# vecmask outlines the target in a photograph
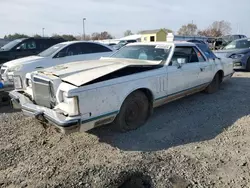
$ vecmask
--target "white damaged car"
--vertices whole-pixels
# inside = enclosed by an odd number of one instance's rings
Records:
[[[86,63],[78,62],[70,63],[27,74],[26,79],[28,88],[23,92],[14,91],[10,92],[12,104],[14,108],[20,109],[28,116],[34,117],[43,122],[55,125],[61,132],[84,131],[106,124],[113,123],[114,127],[122,131],[126,131],[133,130],[143,125],[152,113],[154,108],[169,102],[194,93],[204,90],[208,93],[216,92],[223,81],[233,75],[233,67],[232,62],[224,62],[219,59],[208,59],[200,49],[193,43],[181,42],[153,42],[149,43],[135,43],[129,44],[118,51],[109,58],[103,58]],[[16,77],[16,85],[21,85],[21,81]]]

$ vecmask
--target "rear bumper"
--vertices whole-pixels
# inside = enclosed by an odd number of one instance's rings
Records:
[[[29,99],[29,98],[20,93],[16,91],[11,91],[9,94],[11,98],[11,106],[15,109],[21,109],[26,116],[32,117],[37,119],[45,123],[49,123],[54,125],[63,133],[69,133],[79,131],[81,119],[80,117],[67,117],[52,109],[51,109],[33,104]]]

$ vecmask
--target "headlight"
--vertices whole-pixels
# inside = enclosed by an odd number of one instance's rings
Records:
[[[242,58],[245,54],[236,54],[229,56],[233,59],[238,59]]]
[[[7,72],[7,77],[10,82],[13,82],[13,72]]]
[[[62,96],[62,102],[68,106],[66,108],[66,105],[64,110],[68,113],[69,116],[76,116],[80,114],[79,110],[78,97],[74,96],[76,97],[68,97],[66,92],[63,91],[61,92]]]
[[[15,76],[13,77],[14,83],[15,90],[16,89],[22,89],[22,82],[20,77],[19,76]]]
[[[19,71],[22,67],[22,65],[16,65],[18,66],[11,67],[7,70],[10,72],[14,72]]]

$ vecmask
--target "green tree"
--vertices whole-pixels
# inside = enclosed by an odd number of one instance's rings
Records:
[[[37,34],[33,35],[34,38],[42,38],[42,36]]]
[[[73,41],[77,40],[73,35],[63,34],[65,35],[60,36],[67,41]]]
[[[6,35],[5,34],[4,39],[9,39],[13,40],[23,38],[28,38],[29,36],[24,34],[14,33],[16,34],[12,34]]]

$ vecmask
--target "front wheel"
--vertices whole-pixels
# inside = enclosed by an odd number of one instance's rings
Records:
[[[149,101],[146,95],[141,91],[138,91],[131,93],[125,100],[121,107],[120,111],[115,120],[113,123],[114,128],[119,131],[121,132],[125,132],[129,131],[134,130],[145,124],[149,115]]]
[[[250,71],[250,57],[247,62],[246,69],[249,73]]]
[[[211,94],[217,92],[219,89],[221,81],[220,80],[219,74],[217,73],[214,77],[212,81],[205,90],[205,92]]]

